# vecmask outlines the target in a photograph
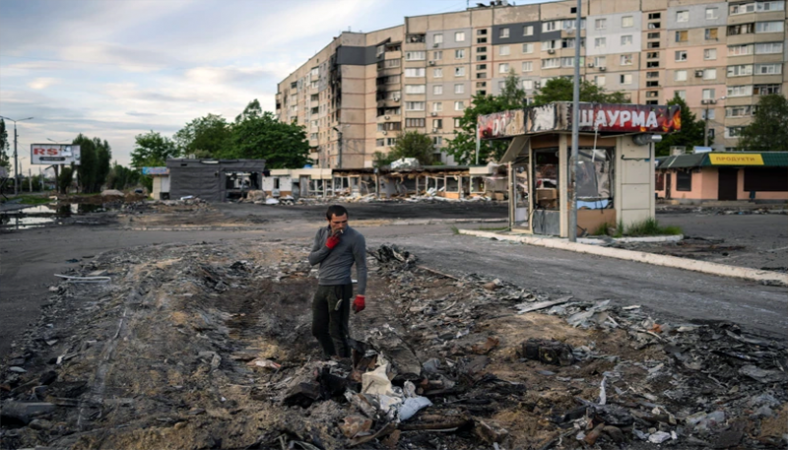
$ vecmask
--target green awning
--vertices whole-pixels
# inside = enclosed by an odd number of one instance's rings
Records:
[[[657,168],[661,170],[674,169],[684,169],[704,167],[788,167],[788,152],[714,152],[710,153],[701,153],[678,155],[660,158],[658,167]]]

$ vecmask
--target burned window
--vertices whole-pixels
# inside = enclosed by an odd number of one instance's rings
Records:
[[[748,192],[752,191],[769,192],[784,192],[788,191],[788,182],[786,182],[788,171],[784,168],[745,168],[744,173],[744,191]]]
[[[665,189],[665,174],[661,172],[655,174],[655,189],[660,191]]]
[[[692,191],[692,173],[688,171],[678,171],[676,175],[676,191]]]
[[[577,194],[578,199],[582,201],[583,207],[591,209],[602,209],[612,205],[612,185],[613,181],[612,172],[612,157],[613,149],[597,148],[580,148],[576,176],[578,189]]]
[[[559,209],[559,157],[557,148],[541,149],[534,152],[534,177],[533,175],[535,192],[534,202],[535,208],[541,209],[554,210]]]

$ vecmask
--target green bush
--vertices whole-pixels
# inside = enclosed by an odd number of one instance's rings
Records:
[[[683,234],[681,228],[675,226],[661,227],[656,219],[650,218],[643,221],[635,223],[628,228],[625,233],[628,236],[636,237],[643,236],[677,235]]]

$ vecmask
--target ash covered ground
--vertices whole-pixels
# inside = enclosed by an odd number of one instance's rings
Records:
[[[783,448],[788,443],[787,360],[785,342],[750,335],[731,322],[690,320],[679,322],[651,316],[639,307],[547,295],[482,275],[453,276],[421,265],[417,255],[389,246],[370,248],[369,307],[350,320],[355,354],[351,361],[323,361],[310,331],[312,294],[317,284],[303,243],[247,242],[169,244],[112,250],[72,267],[67,276],[109,276],[109,283],[60,283],[52,286],[40,320],[16,344],[2,367],[0,448],[142,449],[367,448],[383,449],[568,448],[658,448]]]

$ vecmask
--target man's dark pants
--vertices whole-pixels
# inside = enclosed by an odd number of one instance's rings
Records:
[[[349,357],[350,353],[348,345],[350,304],[353,290],[352,284],[331,286],[319,286],[313,300],[312,308],[313,312],[312,333],[317,339],[323,350],[324,356],[328,357],[336,355],[342,357]]]

